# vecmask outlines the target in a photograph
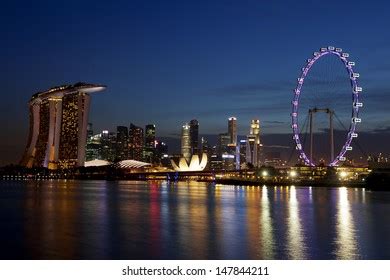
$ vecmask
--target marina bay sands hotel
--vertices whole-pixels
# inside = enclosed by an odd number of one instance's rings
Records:
[[[39,92],[33,95],[29,103],[30,117],[30,123],[28,141],[27,146],[20,164],[27,167],[45,167],[51,169],[66,168],[70,168],[84,165],[87,134],[88,117],[90,102],[90,93],[92,93],[104,90],[107,86],[81,83],[75,83],[77,84],[55,87],[43,92]]]

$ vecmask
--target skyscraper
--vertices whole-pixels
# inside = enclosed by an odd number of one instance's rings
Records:
[[[230,144],[238,145],[237,144],[237,119],[234,117],[230,117],[228,120],[228,132],[230,136],[231,140],[230,139]]]
[[[261,148],[260,139],[260,124],[259,120],[252,120],[251,122],[250,129],[250,133],[247,137],[246,150],[246,161],[256,167],[260,165],[260,146]]]
[[[116,160],[124,160],[128,159],[128,128],[125,126],[117,126],[116,145]]]
[[[86,152],[86,160],[84,161],[101,160],[102,158],[102,153],[101,155],[102,149],[102,141],[101,143],[102,134],[95,134],[97,135],[93,135],[87,139]]]
[[[202,154],[205,153],[210,157],[211,155],[211,147],[209,145],[208,141],[203,136],[201,139],[201,152]]]
[[[68,168],[84,165],[87,136],[87,130],[89,106],[90,102],[90,93],[96,92],[104,90],[107,86],[96,85],[81,83],[62,86],[52,88],[44,92],[39,92],[33,95],[29,103],[30,111],[30,128],[28,142],[21,163],[25,167],[46,167],[51,169],[64,168]]]
[[[130,125],[129,134],[129,159],[131,159],[141,161],[143,160],[144,138],[144,135],[143,137],[144,132],[142,128],[135,125],[131,123]]]
[[[148,148],[155,148],[156,130],[156,128],[154,124],[149,124],[145,126],[145,147]]]
[[[93,125],[92,123],[88,123],[87,128],[87,143],[89,138],[90,139],[93,135]]]
[[[188,124],[184,124],[182,128],[181,141],[181,153],[187,162],[189,162],[191,158],[191,146],[190,131],[190,127]]]
[[[145,126],[145,147],[143,155],[144,161],[151,163],[153,163],[155,159],[155,152],[156,142],[155,144],[156,138],[156,128],[154,124],[149,124]]]
[[[240,140],[239,144],[239,148],[240,154],[239,153],[240,161],[241,164],[246,163],[246,155],[247,147],[246,149],[247,145],[247,140]]]
[[[228,151],[228,146],[230,143],[231,139],[229,133],[222,133],[218,135],[217,152],[219,157],[221,158],[223,153],[227,153]]]
[[[197,120],[196,119],[192,119],[189,124],[190,128],[190,139],[191,151],[191,155],[195,155],[199,153],[199,124]]]

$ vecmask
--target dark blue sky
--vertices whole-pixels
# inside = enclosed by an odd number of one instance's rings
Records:
[[[357,65],[356,70],[361,73],[365,107],[362,113],[363,122],[359,129],[369,132],[388,132],[390,116],[388,110],[390,98],[390,55],[389,14],[390,4],[386,1],[258,1],[202,1],[96,1],[10,1],[3,3],[0,12],[0,30],[1,34],[0,57],[2,68],[0,79],[2,85],[0,115],[2,130],[0,144],[3,161],[20,157],[27,138],[28,116],[27,103],[32,94],[52,86],[80,81],[107,84],[108,90],[93,96],[90,118],[97,130],[105,128],[112,129],[117,125],[156,123],[159,136],[171,136],[180,133],[180,126],[194,117],[200,121],[200,133],[219,133],[227,130],[227,117],[234,115],[238,118],[239,134],[247,134],[250,118],[260,118],[264,133],[289,133],[290,98],[295,82],[306,59],[321,46],[335,45],[348,51]]]

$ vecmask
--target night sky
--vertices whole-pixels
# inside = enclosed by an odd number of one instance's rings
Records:
[[[226,1],[199,0],[193,1],[38,1],[32,1],[6,1],[0,9],[1,36],[0,57],[2,68],[0,79],[2,85],[0,111],[1,134],[0,141],[0,165],[19,160],[26,144],[28,129],[28,102],[32,94],[53,86],[78,82],[98,83],[108,85],[107,91],[93,95],[89,119],[96,131],[103,129],[115,130],[116,125],[127,125],[131,122],[143,126],[148,123],[156,123],[158,136],[177,137],[182,124],[194,118],[200,120],[200,134],[215,134],[227,131],[227,118],[232,115],[238,118],[239,134],[248,134],[250,119],[260,118],[264,134],[290,134],[290,103],[297,78],[306,59],[320,47],[331,45],[343,48],[357,64],[355,68],[361,75],[360,83],[364,90],[361,132],[372,135],[386,143],[390,140],[390,115],[388,111],[390,98],[390,57],[389,14],[390,4],[386,1]]]

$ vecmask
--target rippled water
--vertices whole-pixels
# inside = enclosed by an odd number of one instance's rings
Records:
[[[193,182],[168,183],[164,182],[53,181],[28,182],[0,181],[0,237],[2,241],[0,259],[390,259],[390,192],[368,192],[363,189],[345,188],[277,187],[248,187],[217,185]]]

